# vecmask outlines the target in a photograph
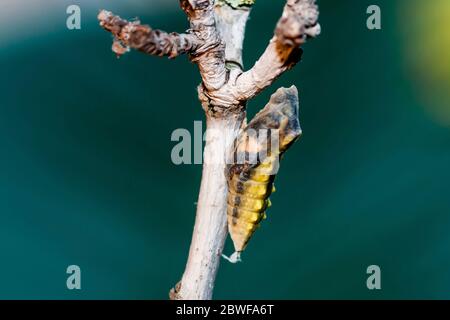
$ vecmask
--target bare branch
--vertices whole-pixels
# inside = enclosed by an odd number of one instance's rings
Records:
[[[243,69],[242,54],[246,26],[250,13],[251,5],[248,3],[244,6],[233,7],[239,4],[238,3],[230,4],[224,0],[220,0],[215,8],[217,27],[226,46],[225,53],[225,57],[228,68],[238,67],[238,68]]]
[[[173,58],[181,54],[188,54],[191,61],[197,64],[203,81],[198,90],[200,100],[206,112],[207,130],[201,187],[198,201],[196,219],[188,260],[181,280],[170,293],[171,299],[211,299],[220,259],[227,233],[227,199],[228,187],[225,172],[227,161],[233,152],[234,141],[246,124],[245,106],[247,101],[268,86],[280,75],[299,61],[301,51],[300,47],[308,37],[319,35],[320,27],[317,23],[318,13],[314,0],[288,0],[271,41],[265,52],[251,70],[243,73],[242,58],[242,51],[246,25],[254,0],[180,0],[181,7],[189,19],[190,27],[184,34],[170,33],[153,29],[137,21],[129,22],[107,11],[101,11],[98,18],[102,27],[113,34],[114,38],[113,50],[119,55],[133,48],[148,54]],[[296,90],[292,88],[279,91],[271,101],[284,103],[296,94]]]
[[[141,25],[139,21],[135,21],[131,22],[124,20],[108,11],[102,10],[97,16],[101,26],[106,30],[112,33],[115,39],[113,46],[113,51],[120,55],[126,52],[128,47],[130,47],[151,55],[160,56],[167,56],[170,58],[174,58],[182,54],[194,52],[199,45],[199,41],[194,35],[190,34],[167,33],[160,30],[155,30],[146,25]]]
[[[226,81],[227,74],[225,66],[225,47],[216,28],[214,10],[214,0],[180,0],[180,4],[182,8],[186,13],[190,22],[190,28],[186,34],[168,33],[158,30],[154,30],[145,25],[141,25],[139,21],[129,22],[120,18],[105,10],[101,11],[98,18],[102,27],[113,34],[116,40],[113,45],[113,50],[119,55],[125,53],[130,47],[152,55],[175,57],[183,53],[188,53],[191,59],[194,63],[198,64],[202,78],[204,87],[209,91],[217,90],[223,86]]]
[[[284,72],[292,67],[300,60],[302,51],[299,46],[305,43],[307,38],[314,37],[320,34],[320,26],[317,22],[319,13],[315,0],[287,0],[283,13],[276,27],[274,36],[270,42],[268,47],[260,58],[250,70],[242,74],[236,79],[235,88],[235,96],[240,99],[247,100],[253,97],[270,85]]]

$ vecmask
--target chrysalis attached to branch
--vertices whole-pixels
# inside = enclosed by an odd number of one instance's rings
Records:
[[[228,166],[226,172],[229,190],[227,203],[228,227],[236,251],[230,258],[226,257],[229,261],[234,263],[240,260],[240,254],[246,247],[251,237],[265,216],[265,211],[270,205],[269,197],[274,190],[273,182],[278,171],[279,160],[290,146],[301,136],[301,130],[298,118],[298,91],[294,85],[290,88],[281,88],[273,95],[265,108],[256,115],[235,141],[235,147],[232,164]]]

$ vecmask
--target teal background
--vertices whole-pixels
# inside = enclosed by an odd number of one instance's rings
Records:
[[[118,60],[110,49],[112,38],[97,25],[96,14],[103,7],[127,18],[139,16],[143,22],[168,31],[184,31],[188,25],[176,1],[5,1],[0,7],[0,299],[167,299],[169,289],[180,279],[185,265],[191,237],[201,173],[201,165],[172,165],[170,133],[179,127],[193,131],[194,120],[204,120],[195,89],[200,80],[197,69],[183,57],[171,61],[132,52]],[[438,8],[425,17],[420,0],[375,1],[382,9],[382,31],[368,31],[366,9],[373,1],[324,1],[320,3],[322,36],[306,44],[303,62],[250,104],[248,113],[252,116],[278,87],[296,84],[300,91],[303,137],[286,156],[277,179],[277,187],[267,219],[251,241],[240,265],[221,263],[214,297],[220,299],[450,299],[450,115],[449,20],[435,19],[450,12],[448,2],[437,0],[425,2]],[[254,8],[245,43],[245,65],[251,66],[265,48],[285,1],[259,1]],[[369,291],[366,287],[366,267],[374,263],[382,267],[382,291]],[[66,6],[79,3],[82,11],[82,30],[69,31],[66,27]],[[82,269],[82,291],[66,290],[66,268],[73,263]],[[232,253],[232,245],[228,239],[225,252]]]

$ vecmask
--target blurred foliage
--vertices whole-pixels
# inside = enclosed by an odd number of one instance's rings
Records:
[[[435,0],[426,2],[417,1],[415,4],[404,3],[400,6],[399,27],[403,31],[405,38],[405,57],[407,65],[411,78],[415,80],[419,97],[426,105],[426,111],[430,113],[434,121],[450,127],[450,23],[450,1],[446,0]]]

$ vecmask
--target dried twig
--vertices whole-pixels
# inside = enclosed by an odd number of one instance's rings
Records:
[[[106,30],[112,33],[116,40],[113,44],[120,47],[115,47],[115,52],[120,55],[126,53],[119,48],[125,49],[129,47],[151,55],[162,56],[167,56],[173,59],[181,54],[194,52],[200,43],[196,37],[190,34],[169,33],[159,30],[155,30],[145,25],[141,25],[139,21],[129,22],[120,18],[119,16],[115,16],[110,12],[103,10],[97,15],[101,26]]]

